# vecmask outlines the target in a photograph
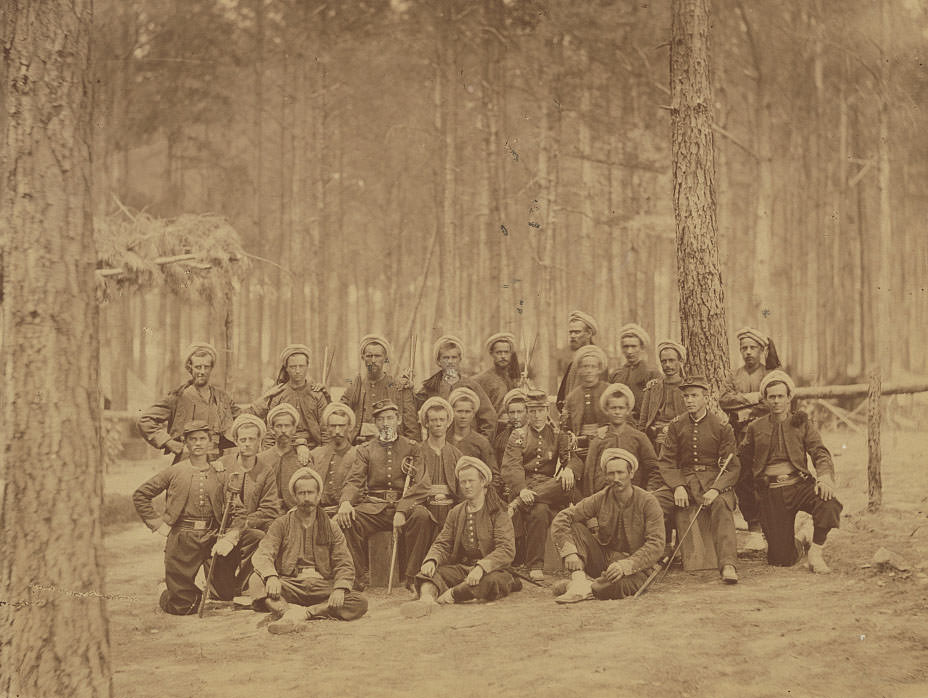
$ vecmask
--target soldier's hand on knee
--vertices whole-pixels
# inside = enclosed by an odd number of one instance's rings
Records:
[[[820,496],[823,501],[828,501],[835,497],[835,484],[832,478],[826,476],[817,481],[815,487],[815,492]]]
[[[703,505],[707,506],[711,505],[719,495],[719,490],[711,488],[703,494]]]
[[[615,561],[608,566],[604,572],[604,576],[611,582],[617,582],[627,573],[626,566],[622,563],[625,561]]]
[[[328,607],[334,609],[340,608],[344,605],[345,597],[345,590],[341,588],[337,588],[332,591],[328,600]]]
[[[233,543],[227,539],[221,538],[215,542],[212,548],[212,554],[215,556],[224,557],[230,553],[234,547]]]
[[[275,600],[280,597],[281,589],[281,583],[278,576],[274,575],[265,579],[265,589],[268,597]]]
[[[309,464],[310,460],[310,451],[308,447],[301,444],[296,447],[296,451],[298,460],[301,466],[305,466]]]
[[[561,481],[562,487],[565,491],[573,488],[575,481],[575,476],[573,470],[568,467],[563,467],[556,477]]]
[[[476,565],[468,574],[465,580],[468,585],[473,586],[478,585],[485,573],[483,569],[480,565]]]
[[[352,522],[356,517],[354,508],[349,501],[345,501],[340,504],[338,511],[336,513],[336,520],[340,527],[347,529],[351,527]]]
[[[583,562],[577,553],[571,553],[564,558],[564,565],[568,572],[583,571]]]
[[[427,577],[433,577],[438,566],[434,560],[428,560],[422,563],[420,570],[420,574]]]
[[[674,491],[674,502],[677,507],[681,508],[685,508],[689,506],[689,497],[686,488],[682,486],[677,486]]]
[[[401,528],[405,525],[406,521],[406,517],[404,513],[400,512],[396,512],[393,519],[393,528]]]
[[[529,505],[533,504],[535,497],[535,492],[527,488],[520,491],[519,497],[525,504]]]

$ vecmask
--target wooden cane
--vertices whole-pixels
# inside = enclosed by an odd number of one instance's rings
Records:
[[[234,497],[242,491],[242,487],[243,481],[241,472],[236,472],[231,475],[228,484],[228,493],[218,534],[217,535],[217,542],[221,539],[225,531],[232,505]],[[200,600],[198,611],[198,617],[202,619],[206,603],[209,598],[213,576],[215,568],[214,559],[215,556],[211,554],[209,558],[209,569],[207,575],[206,584]]]
[[[685,531],[678,541],[676,546],[671,555],[663,567],[659,566],[654,570],[648,578],[634,594],[634,598],[638,598],[645,593],[654,582],[657,576],[663,572],[661,579],[665,576],[688,534],[697,520],[699,515],[705,506],[705,503],[701,503],[697,509],[696,513],[692,518]],[[722,463],[719,472],[712,484],[708,489],[713,489],[721,476],[728,466],[734,454],[733,453],[728,455]]]
[[[392,593],[393,580],[397,558],[397,554],[399,529],[394,525],[392,535],[392,543],[391,558],[388,576],[388,586],[387,591],[388,595]],[[406,496],[410,484],[410,480],[415,472],[414,460],[410,455],[403,459],[402,469],[406,474],[402,496],[401,498]]]

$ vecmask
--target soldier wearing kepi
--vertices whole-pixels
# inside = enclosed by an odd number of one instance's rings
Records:
[[[522,587],[505,568],[512,563],[515,552],[513,528],[505,506],[490,486],[492,474],[486,464],[477,458],[462,456],[454,467],[464,501],[453,508],[437,538],[428,550],[416,580],[419,598],[402,606],[402,613],[408,617],[420,617],[429,614],[437,604],[461,603],[476,599],[492,602]]]
[[[517,541],[517,547],[533,581],[544,580],[543,565],[546,536],[554,514],[569,502],[577,478],[581,475],[582,465],[570,452],[567,434],[556,431],[548,421],[548,406],[546,393],[540,390],[527,393],[528,426],[524,429],[512,431],[503,459],[502,474],[504,481],[517,496],[510,504]]]
[[[350,437],[356,432],[355,413],[345,404],[332,402],[322,412],[322,424],[329,436],[328,442],[312,450],[310,455],[314,470],[319,474],[324,484],[319,504],[329,515],[334,514],[339,504],[345,480],[356,455],[356,448],[351,445]]]
[[[754,328],[744,327],[737,332],[740,351],[744,364],[725,378],[719,399],[719,407],[726,411],[734,431],[736,442],[740,444],[745,429],[750,422],[767,414],[767,408],[760,396],[760,382],[769,371],[779,365],[775,350],[771,348],[770,339]],[[735,487],[740,509],[750,531],[758,531],[760,527],[760,515],[756,500],[751,473],[745,469]]]
[[[553,540],[571,577],[570,583],[555,590],[563,592],[556,600],[559,604],[594,599],[620,599],[633,595],[647,580],[649,570],[659,559],[664,549],[665,539],[662,510],[653,495],[631,484],[639,461],[633,454],[622,448],[607,448],[601,454],[600,465],[608,484],[606,488],[555,515],[551,530]],[[584,522],[592,517],[600,523],[595,536]]]
[[[327,517],[318,502],[323,488],[322,478],[310,468],[301,468],[292,475],[288,487],[297,506],[273,522],[254,556],[255,575],[250,578],[249,591],[255,606],[263,605],[279,618],[267,626],[270,633],[283,633],[300,630],[305,621],[322,618],[354,620],[366,614],[368,603],[364,596],[352,590],[355,575],[351,556],[340,527]],[[288,603],[297,604],[296,608],[288,608]]]
[[[636,405],[641,406],[644,388],[652,380],[660,377],[660,373],[649,365],[646,358],[646,350],[651,341],[647,332],[640,326],[634,323],[630,323],[623,326],[619,331],[621,348],[625,363],[622,367],[613,372],[609,379],[610,383],[621,383],[630,387],[635,396]],[[636,422],[639,417],[639,411],[635,409],[632,416]]]
[[[384,337],[374,334],[363,337],[359,346],[361,359],[365,368],[364,376],[358,375],[347,387],[341,398],[342,402],[351,408],[359,421],[359,433],[351,435],[353,441],[359,443],[376,436],[372,410],[375,403],[388,400],[398,405],[400,409],[400,435],[418,441],[421,437],[416,420],[415,401],[411,384],[408,378],[409,371],[398,377],[394,377],[387,369],[393,354],[393,347]]]
[[[224,489],[214,466],[207,458],[212,442],[210,426],[206,421],[195,420],[187,423],[181,432],[189,457],[163,470],[141,485],[133,494],[133,502],[138,514],[149,528],[167,538],[164,551],[166,589],[160,597],[159,606],[167,613],[175,615],[196,614],[202,592],[194,583],[198,570],[212,556],[217,567],[213,576],[213,588],[220,599],[231,600],[235,592],[232,566],[226,558],[239,540],[240,530],[233,526],[220,538],[218,534],[224,511]],[[152,499],[165,491],[165,512],[159,517],[152,505]],[[240,504],[233,499],[231,521],[241,520]]]
[[[489,337],[486,342],[486,349],[493,361],[493,366],[485,371],[475,376],[474,380],[481,385],[490,399],[493,407],[497,414],[501,416],[504,412],[503,405],[503,399],[509,391],[519,386],[521,379],[521,372],[517,355],[515,349],[515,338],[511,333],[501,332]]]
[[[190,420],[205,420],[209,426],[210,443],[208,454],[210,461],[219,458],[223,450],[235,446],[228,432],[239,410],[228,395],[220,389],[210,384],[210,377],[217,358],[216,350],[209,344],[201,342],[190,345],[185,354],[185,367],[192,378],[170,393],[143,413],[138,420],[138,427],[145,440],[151,445],[174,455],[174,464],[184,458],[181,434],[184,427]]]
[[[508,392],[504,398],[502,405],[506,420],[505,426],[501,426],[496,435],[493,444],[497,462],[501,464],[509,437],[514,430],[522,429],[527,422],[526,395],[522,389],[517,388]],[[504,494],[504,502],[509,500]]]
[[[442,369],[425,380],[416,395],[417,409],[430,397],[436,396],[448,399],[454,389],[464,387],[473,391],[479,398],[476,416],[477,430],[487,438],[492,438],[497,426],[497,416],[490,399],[480,384],[473,378],[463,376],[460,369],[463,353],[463,343],[456,336],[446,335],[439,338],[433,347],[435,359]]]
[[[730,426],[707,408],[709,385],[703,376],[691,376],[680,384],[687,412],[671,421],[660,456],[659,467],[666,487],[654,493],[666,515],[672,514],[674,506],[684,508],[701,503],[708,509],[710,528],[722,578],[726,583],[737,584],[736,561],[736,537],[733,516],[735,505],[734,485],[737,481],[740,469],[733,432]],[[729,456],[733,456],[725,471],[719,476],[721,465]]]
[[[583,347],[594,344],[593,338],[598,332],[598,324],[592,316],[580,310],[574,310],[568,316],[568,344],[571,351],[575,352]],[[556,399],[556,407],[558,411],[562,410],[567,395],[577,386],[578,380],[576,360],[572,360],[567,366],[559,386]],[[607,378],[604,371],[603,379]]]
[[[756,484],[762,525],[767,541],[767,558],[770,565],[786,566],[794,564],[801,555],[801,547],[794,538],[795,515],[800,510],[811,514],[814,526],[812,543],[808,555],[809,568],[815,573],[830,572],[821,553],[829,531],[839,526],[842,506],[835,496],[834,463],[815,426],[803,412],[791,413],[790,402],[795,389],[793,381],[785,372],[773,370],[764,377],[759,387],[761,395],[770,411],[769,415],[757,419],[748,426],[741,450],[742,467],[749,470]],[[810,472],[807,462],[810,457],[815,468],[815,476]]]
[[[310,350],[305,344],[290,344],[280,354],[280,368],[275,386],[251,405],[250,412],[264,419],[271,409],[280,404],[290,404],[297,410],[298,420],[296,427],[297,450],[301,465],[306,465],[309,461],[309,450],[322,443],[320,422],[322,410],[331,401],[323,386],[309,383],[308,376]]]
[[[369,584],[369,574],[367,562],[367,540],[374,532],[401,529],[405,540],[406,560],[405,574],[410,585],[431,542],[432,523],[428,510],[423,506],[428,498],[430,482],[421,460],[420,445],[398,434],[399,409],[396,404],[385,401],[374,405],[373,410],[374,422],[378,429],[378,438],[357,447],[356,456],[345,482],[336,519],[344,531],[355,565],[357,584],[363,588]],[[409,475],[409,489],[404,493],[404,486],[407,476],[404,472],[404,462]]]
[[[258,450],[266,431],[264,423],[254,415],[244,414],[237,417],[231,428],[231,435],[239,449],[223,456],[221,466],[225,469],[218,473],[220,481],[227,487],[232,477],[241,477],[241,488],[236,497],[241,506],[241,518],[233,521],[231,525],[241,531],[238,545],[227,557],[236,570],[236,592],[243,587],[252,571],[251,558],[271,522],[282,513],[282,506],[275,477],[276,473],[271,465],[258,457]]]
[[[677,416],[686,412],[679,386],[683,379],[683,368],[687,356],[685,348],[681,344],[667,340],[658,344],[657,353],[663,376],[648,383],[643,391],[642,402],[639,412],[638,429],[646,433],[655,449],[659,450],[664,440],[669,423]]]
[[[430,484],[427,506],[435,527],[434,532],[440,531],[452,506],[460,501],[455,474],[455,465],[463,454],[459,449],[447,442],[447,436],[453,417],[452,406],[441,397],[431,397],[424,403],[419,412],[419,419],[427,434],[427,438],[421,445],[420,451],[424,468]]]

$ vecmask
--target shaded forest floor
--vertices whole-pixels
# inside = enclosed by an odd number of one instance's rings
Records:
[[[844,525],[829,541],[827,557],[834,573],[815,577],[800,564],[793,568],[770,568],[757,559],[740,560],[741,583],[733,587],[722,586],[714,572],[687,573],[677,569],[642,599],[557,606],[548,591],[531,586],[499,603],[444,608],[424,620],[406,620],[398,607],[410,598],[407,591],[371,591],[369,615],[353,623],[317,622],[300,634],[275,636],[256,626],[265,616],[248,611],[210,610],[204,619],[170,617],[157,608],[157,586],[163,574],[161,542],[140,523],[110,526],[106,539],[108,601],[115,695],[127,697],[308,695],[315,696],[397,696],[401,695],[544,696],[877,696],[920,697],[928,695],[928,473],[924,457],[928,438],[906,432],[884,435],[884,508],[879,514],[866,513],[866,440],[846,433],[826,434],[826,442],[837,456],[839,495],[845,505]],[[106,480],[110,494],[130,491],[160,464],[124,464]],[[865,566],[881,546],[907,559],[912,571],[901,573]]]

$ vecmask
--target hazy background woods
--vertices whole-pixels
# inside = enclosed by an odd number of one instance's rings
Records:
[[[537,372],[544,387],[554,388],[556,348],[566,346],[566,313],[579,306],[600,320],[599,343],[618,358],[618,326],[636,320],[657,339],[679,336],[670,164],[668,56],[669,2],[377,1],[95,0],[95,214],[122,216],[117,202],[162,218],[209,211],[226,216],[252,257],[249,275],[233,299],[233,353],[221,365],[238,400],[250,399],[275,375],[278,350],[292,340],[312,346],[317,380],[324,346],[337,350],[330,385],[340,385],[358,372],[357,340],[369,331],[385,332],[398,352],[418,333],[417,381],[434,371],[430,344],[442,332],[458,333],[470,349],[470,369],[487,364],[481,343],[492,331],[511,330],[528,342],[539,332]],[[712,38],[721,255],[730,333],[749,323],[773,335],[786,365],[805,383],[848,382],[878,360],[893,378],[927,372],[928,138],[923,111],[928,101],[928,13],[918,0],[753,2],[715,0]],[[224,346],[225,304],[190,301],[156,290],[113,297],[104,310],[104,375],[115,408],[149,400],[183,378],[179,352],[193,338]]]

